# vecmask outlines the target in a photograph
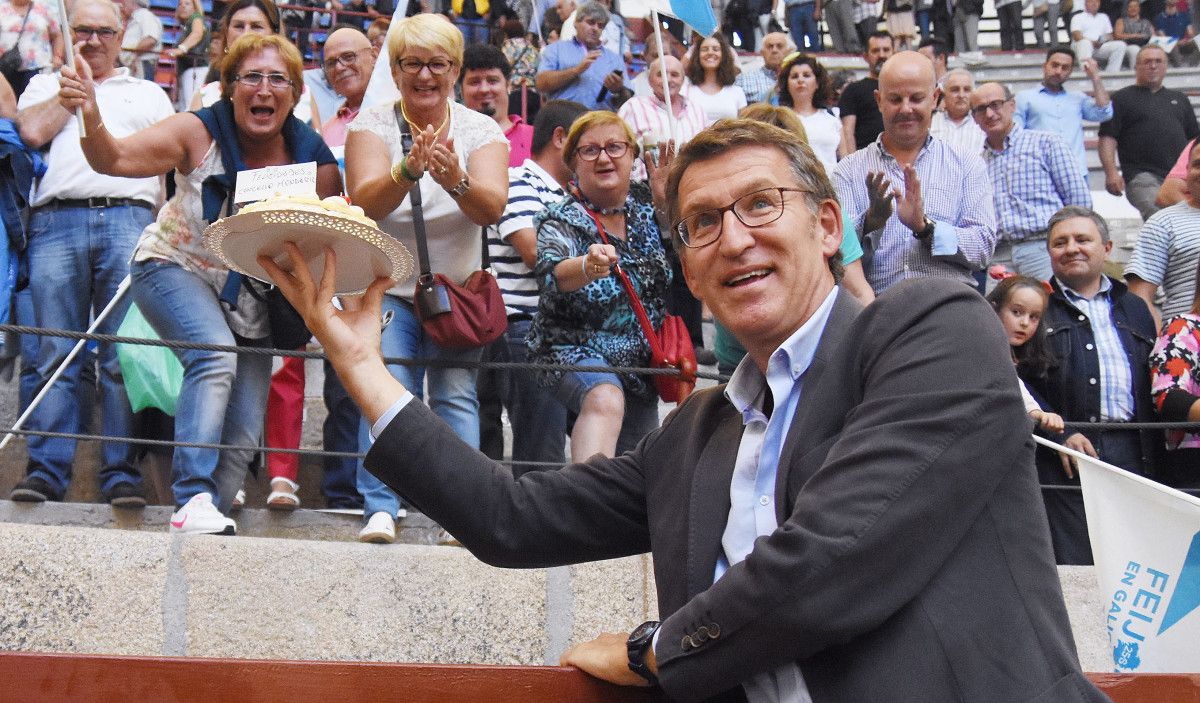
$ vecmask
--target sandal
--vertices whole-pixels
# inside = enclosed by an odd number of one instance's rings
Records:
[[[297,483],[283,477],[277,477],[270,480],[272,490],[267,499],[267,508],[273,510],[292,511],[300,506],[300,499],[296,493],[299,487]]]

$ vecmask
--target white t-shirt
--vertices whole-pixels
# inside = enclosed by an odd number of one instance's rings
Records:
[[[467,217],[450,194],[426,172],[419,182],[431,269],[460,284],[481,266],[481,228]],[[453,139],[461,170],[467,170],[469,156],[476,150],[493,142],[508,144],[504,134],[493,119],[451,101],[449,136]],[[391,103],[365,107],[349,128],[349,132],[369,132],[382,140],[387,147],[389,163],[397,163],[403,155],[400,129]],[[403,244],[414,256],[414,272],[406,279],[398,282],[388,293],[411,301],[418,272],[416,264],[416,243],[412,223],[411,199],[406,196],[392,213],[378,222],[380,228]]]
[[[99,174],[90,167],[81,149],[78,120],[73,114],[50,142],[47,173],[35,184],[31,206],[41,206],[53,199],[76,199],[98,197],[131,198],[157,205],[161,191],[158,177],[132,179]],[[174,110],[164,91],[154,83],[130,76],[127,68],[117,68],[109,78],[96,85],[96,98],[104,127],[113,137],[122,138],[148,127],[173,114]],[[60,90],[57,74],[40,74],[33,77],[19,101],[18,108],[24,109],[54,98]]]
[[[1113,29],[1110,19],[1105,13],[1098,13],[1093,15],[1086,12],[1080,12],[1071,19],[1070,28],[1072,34],[1076,31],[1080,32],[1084,38],[1093,41],[1100,41],[1103,37],[1111,36]]]
[[[306,123],[311,123],[312,117],[312,96],[307,84],[304,84],[299,101],[293,110],[293,115],[299,120]],[[203,85],[200,91],[201,107],[209,107],[221,99],[221,87],[219,81]]]
[[[837,163],[837,150],[841,142],[842,133],[840,119],[826,109],[818,109],[815,113],[808,115],[797,114],[804,126],[809,145],[825,168],[827,176],[832,180],[833,170]]]
[[[706,117],[706,127],[718,120],[726,118],[735,118],[740,110],[747,105],[747,100],[744,92],[741,87],[732,84],[723,87],[715,94],[710,95],[697,86],[692,85],[687,94],[689,101],[698,104],[703,110]]]
[[[123,47],[134,47],[146,37],[154,37],[156,41],[155,45],[149,50],[135,54],[138,60],[156,60],[162,47],[161,41],[163,29],[162,25],[155,14],[146,8],[139,7],[131,16],[126,25],[122,41]],[[133,52],[121,52],[128,55]]]

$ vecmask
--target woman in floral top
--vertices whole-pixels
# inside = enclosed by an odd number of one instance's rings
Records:
[[[534,362],[550,364],[645,367],[650,363],[650,349],[613,267],[618,264],[628,274],[655,329],[661,325],[665,309],[665,293],[671,277],[649,188],[640,183],[630,185],[630,174],[639,150],[633,133],[621,118],[610,112],[589,112],[573,124],[564,147],[565,160],[577,176],[568,197],[536,216],[538,255],[534,270],[540,285],[539,309],[531,327],[529,345]],[[658,424],[656,391],[647,377],[624,373],[546,371],[540,379],[578,416],[571,438],[572,461],[581,461],[598,452],[610,456],[629,449]],[[597,228],[597,220],[603,226],[607,244]]]
[[[1200,287],[1198,287],[1190,312],[1168,319],[1150,355],[1151,390],[1155,404],[1164,422],[1200,422]],[[1167,449],[1165,465],[1160,467],[1157,478],[1164,484],[1178,488],[1200,488],[1200,433],[1191,433],[1173,429],[1167,433]]]

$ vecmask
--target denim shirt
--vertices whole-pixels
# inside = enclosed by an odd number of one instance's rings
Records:
[[[1044,408],[1061,415],[1068,421],[1099,421],[1101,416],[1101,384],[1088,381],[1100,377],[1100,359],[1095,347],[1096,338],[1089,320],[1070,301],[1057,280],[1051,279],[1053,291],[1042,320],[1049,349],[1057,362],[1043,378],[1022,377]],[[1155,326],[1149,310],[1143,300],[1129,293],[1125,284],[1110,278],[1111,315],[1133,376],[1134,422],[1151,422],[1157,419],[1150,395],[1150,378],[1148,358],[1156,340]],[[1043,483],[1068,483],[1059,466],[1058,459],[1048,452],[1039,451],[1039,474]],[[1163,443],[1162,432],[1146,429],[1142,434],[1143,464],[1147,469],[1155,465]],[[1053,440],[1060,442],[1075,431],[1069,430]],[[1084,431],[1085,436],[1093,437],[1096,431]]]

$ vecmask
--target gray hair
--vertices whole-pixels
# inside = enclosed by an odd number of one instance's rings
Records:
[[[942,80],[944,85],[946,80],[953,76],[960,76],[958,75],[966,76],[972,89],[976,87],[973,74],[969,71],[963,68],[955,68],[948,71],[944,75]]]
[[[610,14],[606,7],[596,0],[590,0],[580,5],[576,10],[576,21],[581,21],[587,19],[595,19],[602,25],[606,25],[610,19]]]
[[[116,3],[111,0],[78,0],[72,8],[69,19],[71,25],[75,25],[75,20],[81,8],[92,5],[100,6],[112,12],[115,20],[115,28],[119,30],[123,29],[124,25],[120,8]]]
[[[1090,208],[1074,205],[1068,205],[1058,211],[1048,219],[1047,228],[1048,235],[1053,232],[1054,228],[1065,221],[1076,218],[1085,218],[1091,220],[1095,225],[1101,237],[1102,243],[1107,244],[1110,240],[1109,229],[1106,220]],[[1047,244],[1051,240],[1047,236]]]

